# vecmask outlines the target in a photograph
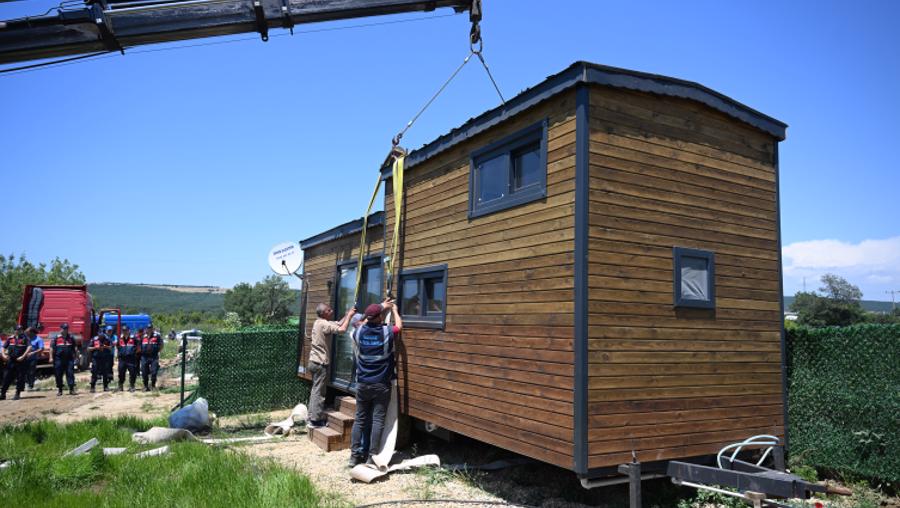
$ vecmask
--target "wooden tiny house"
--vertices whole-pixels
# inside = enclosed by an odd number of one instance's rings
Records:
[[[785,435],[777,146],[785,134],[786,125],[696,83],[580,62],[408,155],[395,287],[405,322],[398,362],[402,411],[412,417],[592,477],[633,458],[646,462],[711,455],[724,445],[757,434]],[[338,272],[338,264],[355,257],[352,237],[305,247],[309,314],[328,293],[323,282]],[[386,185],[383,233],[389,239],[396,223],[391,185]],[[383,252],[383,237],[372,233],[369,256]]]

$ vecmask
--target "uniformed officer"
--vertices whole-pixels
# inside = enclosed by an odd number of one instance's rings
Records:
[[[91,393],[95,393],[97,380],[102,379],[104,391],[108,391],[108,385],[111,379],[107,363],[112,360],[111,342],[105,331],[101,331],[97,336],[92,339],[89,349],[91,353],[91,374],[90,389]]]
[[[118,345],[119,337],[114,332],[114,327],[109,325],[105,328],[106,334],[110,341],[110,347],[108,360],[106,364],[108,377],[111,383],[114,378],[114,372],[115,354],[118,350]]]
[[[61,330],[60,333],[55,339],[51,340],[50,347],[50,362],[53,366],[56,383],[58,391],[57,396],[63,396],[63,375],[65,375],[70,395],[75,395],[75,381],[74,370],[77,354],[77,347],[75,339],[69,332],[69,326],[66,322],[60,326]]]
[[[160,336],[154,332],[153,325],[147,327],[144,335],[141,340],[140,352],[141,356],[141,372],[144,389],[145,392],[156,388],[156,384],[159,367],[159,354],[162,350],[164,346],[163,342]]]
[[[127,372],[129,376],[129,392],[134,392],[137,373],[137,354],[140,342],[135,336],[131,334],[127,326],[123,327],[122,336],[119,338],[117,347],[118,365],[118,391],[123,391],[125,378]]]
[[[35,389],[36,375],[37,365],[44,347],[44,342],[35,329],[33,333],[28,335],[29,343],[31,347],[31,351],[26,360],[26,385],[28,390],[31,391]],[[43,329],[42,325],[38,324],[39,328]]]
[[[24,389],[26,378],[26,362],[28,355],[31,351],[31,347],[27,336],[21,332],[19,327],[16,332],[7,342],[0,355],[6,363],[6,367],[3,378],[2,389],[0,389],[0,400],[5,400],[7,391],[10,385],[15,379],[16,387],[16,393],[12,400],[19,400],[21,391]],[[36,329],[29,327],[26,332],[30,336],[36,335]]]

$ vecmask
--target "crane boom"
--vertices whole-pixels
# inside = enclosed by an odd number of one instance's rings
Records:
[[[142,45],[258,31],[263,41],[267,40],[269,28],[291,29],[298,24],[448,8],[453,8],[458,12],[469,10],[474,22],[480,21],[480,0],[169,0],[86,0],[85,7],[72,10],[61,8],[57,14],[4,21],[0,21],[0,64],[107,51],[122,51],[126,48]]]

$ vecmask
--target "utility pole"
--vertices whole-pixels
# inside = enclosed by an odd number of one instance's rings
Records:
[[[887,290],[889,291],[885,291],[885,293],[891,294],[892,300],[892,313],[896,313],[896,308],[895,295],[896,293],[900,293],[900,290]]]

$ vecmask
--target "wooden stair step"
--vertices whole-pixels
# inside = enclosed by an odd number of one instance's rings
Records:
[[[347,396],[340,397],[335,397],[335,409],[348,416],[352,418],[355,417],[356,411],[356,401],[355,397]]]
[[[344,438],[343,434],[327,427],[319,427],[311,429],[310,438],[319,448],[327,452],[345,449],[345,448],[349,447],[348,441]]]
[[[339,411],[330,411],[325,413],[327,417],[328,427],[344,435],[350,434],[354,421],[354,417],[345,414]]]

